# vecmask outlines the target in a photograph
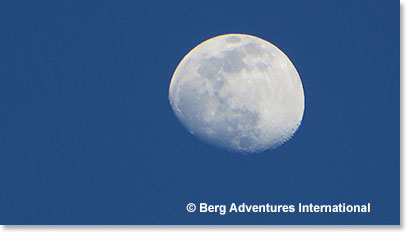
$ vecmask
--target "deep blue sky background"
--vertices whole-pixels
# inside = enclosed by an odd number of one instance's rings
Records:
[[[399,1],[322,1],[286,1],[44,1],[0,1],[0,224],[399,224],[399,127]],[[200,42],[216,35],[235,32],[256,35],[275,44],[289,56],[300,74],[305,91],[306,107],[303,123],[293,139],[278,149],[250,156],[227,152],[199,141],[185,130],[173,113],[168,101],[168,86],[174,69],[186,53]],[[294,204],[301,203],[335,204],[344,202],[357,204],[372,203],[372,214],[229,214],[223,217],[216,214],[188,214],[184,207],[188,202],[270,204]]]

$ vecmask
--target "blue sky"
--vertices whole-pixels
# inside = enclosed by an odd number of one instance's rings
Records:
[[[0,1],[0,145],[0,224],[398,224],[400,194],[399,145],[399,1],[280,1],[265,1]],[[287,54],[298,70],[304,86],[306,106],[303,122],[293,139],[278,149],[255,155],[242,155],[225,151],[201,142],[186,131],[173,114],[168,99],[168,86],[173,72],[184,55],[200,42],[217,35],[227,33],[242,33],[255,35],[273,43]],[[184,208],[188,202],[274,204],[317,203],[326,204],[372,202],[372,214],[270,214],[245,215],[188,214]]]

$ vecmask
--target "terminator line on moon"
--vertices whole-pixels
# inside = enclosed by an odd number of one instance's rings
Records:
[[[259,152],[270,149],[276,148],[291,138],[301,124],[305,103],[302,83],[299,75],[294,66],[287,56],[275,46],[269,42],[254,36],[242,34],[227,34],[208,39],[191,50],[180,62],[173,75],[169,89],[169,98],[173,111],[186,128],[194,135],[211,144],[234,151],[245,152]]]

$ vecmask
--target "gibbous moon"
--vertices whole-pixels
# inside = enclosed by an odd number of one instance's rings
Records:
[[[254,36],[242,34],[226,34],[209,39],[196,46],[181,61],[174,72],[169,88],[169,100],[175,115],[192,134],[209,143],[229,150],[243,152],[259,152],[270,149],[276,148],[291,138],[301,124],[305,103],[302,83],[299,75],[289,58],[278,48],[269,42]]]

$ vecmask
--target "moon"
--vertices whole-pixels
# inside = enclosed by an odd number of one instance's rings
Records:
[[[210,144],[232,151],[248,153],[255,153],[277,148],[291,138],[300,126],[303,116],[305,104],[303,87],[299,74],[291,61],[281,50],[271,43],[255,36],[244,34],[225,34],[206,40],[195,47],[181,60],[172,77],[169,88],[169,101],[174,112],[177,117],[190,133]]]

